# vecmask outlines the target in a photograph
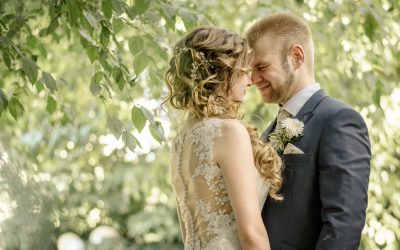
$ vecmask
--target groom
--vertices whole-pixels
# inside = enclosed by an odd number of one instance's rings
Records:
[[[249,28],[246,37],[255,53],[252,77],[252,81],[257,87],[265,103],[277,103],[280,107],[278,118],[267,129],[263,134],[264,141],[268,141],[270,135],[280,123],[281,117],[296,118],[304,123],[303,136],[298,140],[289,144],[283,152],[282,157],[284,164],[282,193],[284,197],[283,203],[267,199],[262,212],[262,217],[268,233],[272,250],[315,249],[324,249],[341,250],[358,249],[362,230],[365,222],[365,212],[367,205],[367,193],[370,170],[370,146],[367,128],[361,116],[348,106],[326,95],[314,78],[314,48],[310,29],[303,21],[289,14],[274,14],[260,20]]]

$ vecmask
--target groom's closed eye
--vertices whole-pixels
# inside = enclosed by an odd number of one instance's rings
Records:
[[[263,71],[267,69],[270,65],[258,65],[255,67],[256,71]]]

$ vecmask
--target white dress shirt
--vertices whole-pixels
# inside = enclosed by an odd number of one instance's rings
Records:
[[[309,86],[308,86],[300,91],[287,101],[282,107],[282,109],[288,111],[294,118],[300,110],[304,105],[311,97],[314,94],[319,90],[321,89],[319,83],[316,83]]]

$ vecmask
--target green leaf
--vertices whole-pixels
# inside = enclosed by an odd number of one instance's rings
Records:
[[[128,43],[130,52],[134,55],[140,52],[144,47],[144,40],[139,36],[134,36],[130,38]]]
[[[156,139],[160,144],[162,141],[166,141],[165,134],[160,122],[156,121],[155,123],[151,124],[150,125],[150,132],[154,139]]]
[[[54,19],[47,28],[46,31],[46,35],[54,33],[59,24],[58,25],[58,20],[56,19]]]
[[[100,63],[107,72],[110,71],[111,71],[111,67],[109,63],[108,62],[107,58],[108,54],[103,49],[99,54],[100,56],[99,61]]]
[[[112,71],[112,75],[120,90],[122,91],[125,85],[125,80],[124,82],[123,74],[120,68],[118,67],[114,67]]]
[[[92,63],[99,58],[98,47],[96,46],[90,45],[86,45],[88,46],[85,46],[86,51],[90,60]]]
[[[79,34],[86,40],[92,44],[92,45],[96,45],[96,42],[91,36],[88,32],[82,29],[78,29]]]
[[[2,55],[3,57],[3,59],[8,69],[12,68],[11,67],[11,60],[7,53],[3,51]]]
[[[168,4],[161,2],[160,1],[160,6],[163,13],[164,13],[165,17],[171,21],[175,19],[176,12],[174,8],[169,4]]]
[[[135,9],[136,9],[138,14],[141,15],[145,13],[149,7],[150,5],[150,0],[135,0]]]
[[[46,110],[51,114],[55,112],[53,111],[55,111],[57,107],[57,103],[55,99],[51,96],[49,95],[47,99],[47,103]]]
[[[31,59],[27,57],[22,57],[22,68],[24,72],[27,76],[30,82],[33,84],[36,82],[38,74],[38,68],[35,62]]]
[[[105,84],[98,83],[107,91],[107,92],[109,96],[109,98],[112,98],[112,94],[110,90],[109,86],[108,86]]]
[[[69,16],[69,20],[70,22],[73,26],[78,24],[81,15],[81,11],[76,1],[74,0],[68,0],[67,2],[66,0]]]
[[[127,6],[127,4],[118,0],[113,0],[111,1],[112,7],[117,14],[118,15],[122,15],[120,14],[124,13],[125,9]]]
[[[133,152],[136,147],[136,143],[137,139],[129,132],[128,131],[124,131],[122,134],[122,139],[126,147],[127,146]]]
[[[128,82],[131,87],[134,87],[136,84],[137,76],[134,74],[133,74],[129,77]]]
[[[89,23],[95,30],[99,30],[100,28],[100,26],[97,19],[96,18],[90,11],[83,11],[83,14],[86,19]]]
[[[36,89],[39,94],[43,89],[44,91],[44,85],[39,81],[38,80],[35,84]]]
[[[125,26],[124,22],[123,21],[119,19],[114,17],[113,21],[112,22],[112,23],[114,34],[116,34],[122,30]]]
[[[134,106],[131,111],[131,118],[134,125],[140,133],[142,131],[146,123],[147,118],[140,107]]]
[[[368,38],[372,41],[374,40],[375,31],[378,29],[379,25],[374,16],[370,13],[368,13],[365,20],[364,25],[365,32]]]
[[[63,118],[62,123],[64,124],[69,123],[73,124],[74,114],[71,110],[71,109],[65,106],[62,106]]]
[[[42,80],[43,82],[49,90],[50,89],[53,93],[53,91],[57,91],[58,89],[56,84],[56,80],[54,79],[52,75],[44,71],[42,71]]]
[[[138,54],[135,56],[133,65],[135,72],[136,75],[138,75],[146,68],[148,63],[148,59],[146,55],[142,52],[143,53]]]
[[[105,77],[105,76],[104,72],[100,71],[98,72],[97,72],[93,75],[91,79],[91,83],[97,82],[97,83],[102,81]]]
[[[196,27],[197,23],[198,20],[197,15],[186,10],[181,10],[180,12],[179,10],[179,15],[180,15],[184,23],[186,30],[192,30]]]
[[[104,14],[104,15],[107,19],[111,19],[112,15],[112,5],[111,1],[107,0],[103,0],[102,3],[102,10]]]
[[[133,7],[127,7],[125,10],[126,13],[131,20],[134,20],[138,14],[136,9]]]
[[[103,26],[102,29],[100,36],[101,41],[100,41],[103,46],[104,47],[108,47],[108,45],[110,41],[110,36],[111,34],[108,28]]]
[[[0,89],[0,117],[2,113],[2,112],[7,109],[8,103],[8,99],[4,92]]]
[[[99,95],[102,89],[101,85],[96,82],[92,82],[90,85],[90,89],[93,96],[95,96]]]
[[[107,120],[107,126],[111,131],[114,136],[118,139],[121,135],[123,129],[123,125],[121,121],[119,119],[112,117],[108,117]]]
[[[13,97],[9,100],[8,107],[9,111],[16,121],[20,116],[21,116],[24,111],[23,105],[20,102],[17,98]]]
[[[139,108],[143,111],[142,112],[146,118],[150,123],[154,123],[155,121],[153,114],[146,108],[142,106]]]

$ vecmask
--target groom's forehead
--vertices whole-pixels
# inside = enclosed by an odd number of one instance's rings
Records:
[[[252,64],[254,67],[262,64],[271,63],[274,59],[274,58],[278,56],[278,53],[275,51],[269,51],[266,49],[262,49],[264,50],[260,50],[254,53]]]

